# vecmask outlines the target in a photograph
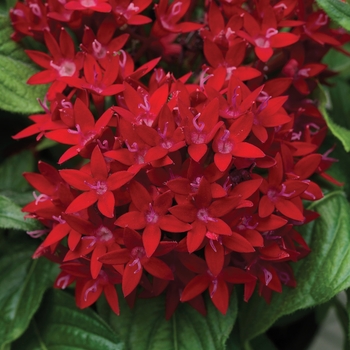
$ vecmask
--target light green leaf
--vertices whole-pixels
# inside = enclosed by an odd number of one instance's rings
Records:
[[[261,297],[254,295],[249,303],[242,305],[239,315],[240,327],[242,340],[246,342],[265,332],[279,317],[289,314],[297,310],[314,306],[326,302],[339,292],[350,286],[350,276],[349,272],[350,260],[350,236],[349,232],[350,222],[350,206],[342,191],[337,191],[328,194],[321,200],[312,204],[309,208],[318,212],[321,216],[316,220],[300,228],[300,231],[312,249],[309,256],[293,266],[297,283],[297,287],[293,289],[284,288],[282,294],[274,294],[271,304],[267,305]]]
[[[237,301],[235,293],[231,297],[230,307],[225,317],[215,308],[210,300],[207,300],[207,309],[208,313],[205,318],[187,304],[181,304],[168,322],[165,318],[165,298],[159,296],[151,299],[138,300],[132,310],[127,306],[124,299],[120,298],[120,316],[116,316],[105,301],[101,300],[98,305],[100,313],[125,343],[126,350],[223,350],[226,348],[225,344],[235,323],[237,312]]]
[[[24,219],[24,213],[22,212],[20,207],[8,198],[4,196],[0,195],[0,228],[13,229],[23,230],[27,231],[31,231],[40,228],[40,224],[37,220],[29,219]]]
[[[348,153],[350,150],[350,130],[347,129],[342,126],[339,125],[331,119],[326,109],[327,103],[327,97],[326,93],[324,89],[321,85],[319,85],[320,99],[319,109],[325,120],[330,130],[336,138],[340,140],[342,143],[344,148]]]
[[[25,84],[29,77],[38,71],[35,64],[30,61],[21,45],[11,40],[10,36],[13,31],[8,16],[0,15],[0,98],[0,109],[16,113],[29,114],[43,111],[36,99],[39,98],[42,100],[47,90],[47,85],[39,85],[33,86]]]
[[[332,77],[331,81],[338,80],[339,76],[342,79],[348,79],[350,76],[350,61],[348,56],[341,52],[333,48],[323,57],[322,63],[324,63],[328,65],[331,70],[337,72],[338,76]],[[343,46],[343,47],[346,51],[350,52],[350,44],[348,43]],[[335,83],[335,87],[337,86]]]
[[[328,15],[328,16],[342,27],[348,30],[350,30],[350,6],[348,3],[340,1],[341,0],[316,0],[318,4]]]
[[[32,321],[30,326],[27,331],[19,340],[14,343],[14,349],[29,350],[122,350],[123,346],[118,337],[108,325],[91,309],[81,310],[76,307],[73,297],[66,293],[56,290],[51,290],[44,298],[42,306]]]
[[[53,283],[56,267],[49,261],[42,259],[32,260],[31,256],[36,248],[30,243],[20,245],[8,244],[4,247],[2,246],[2,253],[0,261],[0,348],[10,343],[22,335],[28,326],[32,317],[39,307],[44,291]],[[23,237],[25,242],[27,237]]]

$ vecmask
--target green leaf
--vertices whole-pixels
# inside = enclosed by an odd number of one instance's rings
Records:
[[[12,112],[24,114],[29,114],[43,111],[36,98],[44,99],[43,98],[47,90],[47,85],[39,85],[33,86],[25,84],[29,77],[38,71],[34,63],[32,63],[25,53],[21,45],[11,40],[10,36],[13,32],[8,15],[0,15],[0,74],[1,78],[0,83],[0,109]]]
[[[341,0],[316,0],[318,4],[328,15],[328,16],[342,27],[348,30],[350,30],[350,6],[348,3],[340,1]]]
[[[8,198],[4,196],[0,195],[0,228],[15,229],[27,231],[31,231],[40,228],[40,224],[37,220],[29,219],[24,219],[24,213],[22,212],[20,207]]]
[[[105,301],[101,300],[99,303],[99,310],[102,315],[124,342],[127,350],[222,350],[226,348],[225,344],[235,323],[237,312],[237,301],[235,293],[231,296],[230,307],[225,317],[215,308],[210,300],[207,300],[207,309],[208,313],[205,318],[187,304],[181,304],[168,322],[165,318],[165,299],[160,296],[150,299],[138,300],[131,311],[123,298],[120,298],[120,316],[116,316]]]
[[[327,101],[327,97],[326,92],[323,87],[319,84],[319,92],[320,94],[319,98],[320,100],[319,109],[325,120],[330,130],[336,138],[338,138],[342,143],[344,148],[348,153],[350,150],[350,130],[347,129],[339,125],[331,119],[326,109]]]
[[[251,344],[253,350],[277,350],[276,346],[273,343],[268,337],[267,335],[263,334],[254,339]]]
[[[289,314],[297,310],[314,306],[325,302],[341,291],[350,286],[350,276],[349,272],[350,260],[350,236],[349,232],[350,222],[350,206],[342,191],[336,191],[327,195],[321,200],[312,204],[309,208],[316,211],[321,215],[318,219],[300,228],[300,231],[312,249],[312,251],[308,257],[293,265],[297,284],[295,289],[284,288],[282,294],[274,294],[271,304],[267,305],[263,299],[257,295],[253,296],[249,303],[242,305],[239,316],[241,335],[242,340],[246,342],[265,332],[279,317]]]
[[[56,266],[47,260],[41,259],[33,260],[31,257],[36,245],[26,243],[19,246],[15,244],[8,244],[4,247],[2,246],[2,254],[0,260],[0,347],[2,348],[22,335],[29,325],[30,321],[32,317],[39,307],[44,292],[53,282]]]
[[[329,79],[333,82],[334,80],[338,80],[339,77],[343,79],[348,79],[350,76],[350,61],[348,56],[341,52],[333,48],[324,56],[322,62],[328,65],[331,70],[336,72],[339,74],[336,76]],[[350,44],[348,43],[343,46],[343,47],[346,51],[350,52]]]
[[[0,13],[1,11],[4,15],[8,15],[7,14],[10,9],[11,8],[15,6],[16,0],[6,0],[1,3],[0,4]]]
[[[32,152],[28,151],[25,151],[7,158],[4,162],[0,164],[0,190],[10,190],[20,192],[27,190],[30,186],[23,176],[23,172],[30,172],[34,171],[34,158]]]
[[[108,325],[91,309],[81,310],[76,307],[73,297],[66,293],[56,290],[51,290],[44,298],[42,306],[39,311],[35,316],[28,330],[19,340],[14,343],[14,349],[29,350],[122,350],[123,346],[118,337]]]

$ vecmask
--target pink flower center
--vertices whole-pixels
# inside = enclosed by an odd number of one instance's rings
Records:
[[[207,231],[206,236],[209,240],[209,243],[214,252],[217,252],[217,250],[215,246],[214,241],[216,241],[220,243],[222,246],[222,238],[217,234],[210,231]]]
[[[98,59],[104,58],[105,57],[107,53],[106,49],[100,42],[95,39],[92,43],[93,53],[94,51],[94,56]]]
[[[151,203],[149,203],[149,209],[145,214],[146,222],[150,224],[156,224],[159,218],[158,214],[154,211],[154,210]]]
[[[58,73],[60,77],[69,76],[69,77],[74,75],[76,71],[76,66],[74,62],[66,60],[64,60],[60,65],[56,65],[53,61],[50,62],[50,66],[54,68]]]
[[[264,48],[269,48],[270,46],[270,41],[265,37],[261,36],[256,39],[255,38],[255,42],[257,46],[257,47]]]
[[[267,191],[267,195],[269,199],[273,202],[275,202],[278,198],[279,197],[291,197],[295,192],[295,190],[290,193],[285,193],[286,189],[286,185],[284,184],[281,185],[282,189],[280,191],[275,188],[271,188]]]
[[[70,275],[68,274],[66,275],[61,277],[57,280],[56,285],[58,287],[62,289],[65,289],[68,285],[70,279]]]
[[[145,257],[146,255],[145,249],[142,247],[136,247],[132,249],[131,253],[131,257],[135,259],[128,265],[131,267],[137,265],[137,269],[134,272],[134,274],[136,274],[141,271],[142,267],[140,260],[141,259]]]
[[[91,184],[85,181],[85,184],[91,188],[91,189],[95,190],[98,195],[102,195],[106,193],[108,189],[108,187],[105,181],[100,181],[95,182],[95,184]]]
[[[96,293],[97,291],[97,282],[95,282],[92,286],[86,289],[84,296],[84,301],[87,301],[88,295],[90,293]]]
[[[76,127],[77,130],[68,129],[68,133],[72,134],[76,134],[80,136],[80,140],[79,144],[83,147],[84,147],[86,143],[87,143],[95,137],[96,133],[94,130],[87,131],[86,133],[83,132],[79,124],[77,124]]]
[[[201,209],[199,209],[197,213],[197,218],[202,221],[206,223],[209,221],[216,222],[217,220],[217,219],[210,217],[207,209],[203,208]]]
[[[85,7],[92,7],[96,6],[96,4],[95,0],[80,0],[81,5]]]
[[[264,268],[263,269],[265,280],[265,285],[267,286],[271,281],[273,277],[271,272]]]
[[[202,133],[203,130],[205,126],[205,123],[203,122],[198,122],[198,120],[201,114],[199,112],[193,119],[192,121],[195,131],[194,130],[191,134],[191,141],[195,144],[201,144],[205,143],[205,139],[206,137],[205,133]]]
[[[40,230],[28,231],[26,232],[30,237],[35,239],[40,237],[48,233],[51,230],[46,229],[42,229],[44,230]]]
[[[39,202],[43,202],[51,199],[50,198],[48,195],[44,194],[36,195],[35,191],[33,191],[33,196],[35,199],[35,205],[38,205]]]
[[[31,9],[34,15],[38,16],[36,17],[41,17],[42,15],[41,10],[38,4],[37,4],[31,3],[33,4],[29,4],[29,6]]]
[[[229,130],[225,130],[224,133],[220,139],[219,139],[217,147],[218,147],[218,152],[219,152],[223,154],[227,154],[231,152],[233,148],[233,142],[229,139],[230,133],[230,131]]]
[[[100,240],[98,241],[105,242],[110,241],[113,237],[113,232],[112,234],[111,230],[104,226],[100,226],[95,232],[95,236]]]

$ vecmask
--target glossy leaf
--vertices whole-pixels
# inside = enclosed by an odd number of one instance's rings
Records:
[[[91,309],[82,310],[77,308],[75,304],[74,297],[62,291],[55,290],[51,290],[44,298],[42,306],[33,319],[26,333],[17,341],[13,345],[13,349],[30,350],[93,350],[122,350],[123,346],[118,337],[108,325]]]
[[[42,85],[32,86],[25,84],[29,77],[38,71],[38,70],[25,54],[23,47],[9,38],[13,31],[8,16],[0,13],[0,72],[1,76],[0,85],[0,109],[16,113],[27,114],[43,111],[36,99],[38,98],[43,99],[48,86]]]
[[[27,231],[35,230],[39,228],[41,224],[37,221],[32,219],[24,219],[24,213],[22,212],[20,207],[7,197],[0,195],[0,228],[15,229]]]
[[[319,84],[320,98],[320,102],[319,109],[323,116],[330,130],[336,138],[340,140],[342,143],[344,148],[348,153],[350,150],[350,130],[336,123],[329,115],[326,109],[327,97],[324,89]]]
[[[27,244],[23,244],[27,237],[24,237],[21,246],[13,243],[2,247],[0,262],[0,348],[11,342],[21,336],[28,326],[32,317],[39,307],[45,290],[53,283],[57,267],[50,262],[44,259],[31,260],[35,246],[28,239]]]
[[[296,289],[284,288],[283,294],[274,294],[270,305],[267,305],[261,297],[254,295],[251,300],[240,309],[239,320],[242,340],[246,342],[265,332],[279,317],[289,314],[297,310],[314,306],[325,302],[341,291],[350,287],[350,276],[349,272],[350,260],[350,237],[349,233],[350,221],[350,206],[343,192],[335,191],[327,195],[321,200],[312,204],[309,208],[318,212],[321,216],[316,220],[300,228],[300,231],[312,249],[309,256],[293,266],[297,283]]]
[[[110,309],[109,305],[103,305],[104,301],[99,302],[99,309],[102,315],[112,327],[125,343],[125,350],[206,350],[224,350],[226,342],[235,322],[237,314],[237,303],[236,294],[231,295],[231,302],[226,316],[224,316],[215,308],[209,299],[207,303],[207,309],[208,313],[205,318],[187,304],[180,304],[178,308],[169,321],[165,320],[165,302],[164,298],[160,296],[151,299],[137,300],[135,307],[131,311],[122,298],[120,301],[120,316],[116,316]]]
[[[316,0],[316,1],[321,8],[327,13],[329,17],[339,24],[342,27],[348,30],[350,30],[350,6],[347,2],[343,2],[339,0]]]

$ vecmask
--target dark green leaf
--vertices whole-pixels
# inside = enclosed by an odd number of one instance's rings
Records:
[[[242,346],[240,338],[239,329],[236,322],[236,324],[231,333],[230,334],[229,338],[227,339],[226,346],[226,350],[244,350],[243,346]],[[273,348],[272,350],[274,350]]]
[[[28,151],[25,151],[7,158],[0,166],[0,190],[10,190],[20,192],[27,190],[32,187],[28,183],[23,176],[23,172],[29,172],[34,171],[34,158],[32,152]]]
[[[30,326],[27,331],[18,341],[14,343],[14,349],[29,350],[122,350],[123,346],[118,337],[108,325],[91,309],[81,310],[76,307],[73,297],[66,293],[56,290],[51,290],[45,297],[43,301],[42,306],[33,319]]]
[[[28,326],[32,317],[39,307],[44,292],[53,282],[55,266],[50,262],[44,259],[32,260],[31,257],[35,249],[35,245],[29,244],[14,245],[8,244],[2,248],[2,252],[0,262],[0,348],[21,336]]]
[[[101,306],[102,300],[99,305],[99,309],[103,316],[125,343],[126,347],[125,350],[219,350],[225,349],[225,344],[227,340],[235,322],[237,314],[236,295],[232,294],[230,306],[226,316],[223,316],[213,305],[209,299],[207,305],[208,314],[205,318],[187,304],[181,304],[168,322],[165,318],[165,299],[161,297],[151,299],[137,300],[135,307],[131,311],[126,304],[124,299],[120,298],[120,317],[116,316],[110,309],[108,305]]]
[[[25,84],[29,77],[38,71],[34,64],[28,58],[20,44],[16,43],[9,38],[13,31],[7,15],[0,15],[0,73],[1,77],[0,82],[0,109],[16,113],[29,114],[43,111],[36,99],[38,98],[43,99],[47,89],[47,85],[40,85],[32,86]]]
[[[350,6],[348,3],[340,1],[341,0],[316,0],[318,4],[328,15],[331,19],[332,19],[342,27],[348,30],[350,30]]]
[[[1,197],[1,196],[6,197],[14,203],[20,206],[23,206],[27,204],[32,201],[33,201],[34,197],[33,196],[33,191],[19,192],[14,191],[10,190],[0,190],[0,199]],[[27,220],[24,221],[27,222]]]
[[[323,87],[319,84],[319,97],[320,103],[318,107],[324,118],[330,130],[334,136],[342,142],[344,148],[348,153],[350,150],[350,130],[347,129],[342,126],[338,125],[329,115],[326,109],[327,101],[327,97],[326,92]]]
[[[0,14],[1,12],[5,15],[7,14],[10,9],[10,8],[14,7],[14,6],[16,2],[16,0],[6,0],[0,3]]]
[[[350,289],[347,289],[346,292],[347,301],[346,308],[349,320],[350,322]],[[350,341],[350,323],[349,321],[347,332],[347,339],[349,343]]]
[[[350,206],[342,191],[329,193],[324,199],[312,204],[309,208],[320,213],[320,218],[300,228],[301,233],[312,248],[311,255],[294,265],[295,276],[298,284],[295,289],[285,288],[281,294],[275,294],[270,305],[267,305],[261,297],[254,295],[250,301],[242,306],[239,316],[242,341],[246,342],[263,333],[280,317],[301,309],[314,306],[325,302],[341,291],[350,286],[350,276],[349,272],[350,260],[350,237],[349,233],[350,221]]]
[[[15,229],[29,231],[35,230],[41,227],[37,220],[29,219],[24,219],[24,213],[22,212],[20,207],[8,198],[4,196],[0,195],[0,228]]]
[[[277,349],[273,343],[268,337],[268,336],[264,334],[255,338],[251,343],[252,349],[255,350],[277,350]]]

